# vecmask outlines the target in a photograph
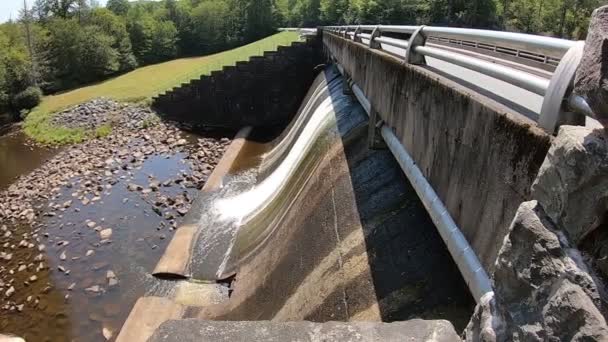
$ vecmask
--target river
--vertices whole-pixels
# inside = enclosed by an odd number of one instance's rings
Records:
[[[125,136],[109,137],[107,147],[99,146],[99,142],[59,149],[37,147],[30,143],[23,133],[16,129],[0,137],[0,192],[23,182],[15,180],[20,176],[33,175],[58,167],[52,174],[73,172],[57,166],[60,160],[81,150],[94,156],[98,153],[100,162],[93,162],[63,187],[47,201],[39,201],[34,206],[39,214],[35,224],[16,223],[0,217],[0,226],[7,226],[10,236],[0,235],[0,252],[11,255],[11,259],[2,261],[0,269],[0,333],[20,336],[29,341],[106,341],[103,332],[115,336],[138,298],[145,295],[160,295],[172,288],[150,275],[181,219],[174,206],[158,203],[163,202],[183,202],[183,208],[188,208],[191,201],[197,196],[199,188],[221,156],[229,139],[220,144],[219,137],[204,138],[171,129],[158,128],[142,132],[135,132],[126,146],[114,141]],[[91,180],[102,188],[97,200],[84,205],[79,194]],[[117,146],[129,152],[116,166],[105,165],[106,154],[116,157]],[[111,238],[107,241],[100,241],[100,229],[112,228]],[[188,141],[184,145],[161,143],[165,136],[176,136],[170,141]],[[192,182],[192,174],[204,172],[202,183]],[[157,181],[163,185],[150,192],[149,185]],[[143,186],[137,191],[128,188],[132,183]],[[19,247],[20,240],[31,243],[31,247]],[[16,290],[12,295],[5,295],[10,286]],[[128,155],[145,155],[132,160]],[[57,203],[74,203],[65,208]],[[208,156],[197,159],[202,150]],[[42,270],[38,266],[41,261],[45,265]]]

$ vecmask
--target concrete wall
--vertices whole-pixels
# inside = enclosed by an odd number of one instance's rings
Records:
[[[155,98],[152,105],[164,118],[196,126],[204,126],[225,127],[239,129],[245,126],[266,126],[286,124],[296,112],[315,76],[314,68],[322,62],[318,39],[312,38],[304,42],[295,42],[290,46],[279,47],[277,52],[266,52],[263,56],[253,57],[247,62],[239,62],[234,66],[224,67],[222,71],[212,72],[211,76],[203,76]]]
[[[334,56],[352,78],[362,89],[383,120],[392,127],[434,188],[473,247],[487,270],[492,272],[498,251],[519,205],[530,197],[530,188],[550,146],[551,138],[535,126],[535,123],[524,117],[510,112],[508,108],[422,66],[405,65],[403,61],[380,51],[367,49],[363,44],[353,42],[325,32],[322,37],[326,50]]]

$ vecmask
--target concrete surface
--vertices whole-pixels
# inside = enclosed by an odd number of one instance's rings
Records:
[[[315,36],[304,42],[295,42],[290,46],[282,46],[273,52],[265,52],[263,56],[254,56],[247,61],[237,62],[235,66],[226,66],[220,71],[214,71],[210,75],[195,79],[153,99],[153,106],[163,118],[176,121],[189,126],[221,127],[239,129],[245,126],[262,126],[283,125],[289,122],[300,104],[315,76],[315,67],[323,62],[321,51]]]
[[[195,243],[191,265],[192,277],[198,279],[214,276],[219,267],[227,274],[236,274],[233,284],[234,291],[229,301],[219,306],[203,308],[194,316],[211,320],[275,320],[280,321],[307,320],[319,322],[334,320],[394,321],[414,318],[449,319],[462,330],[471,312],[472,299],[458,271],[423,206],[392,156],[388,150],[373,151],[367,148],[367,118],[363,110],[353,98],[342,94],[342,81],[340,77],[330,82],[321,103],[332,102],[334,110],[325,113],[329,124],[315,140],[313,147],[294,167],[295,174],[277,183],[281,187],[269,203],[256,195],[242,202],[238,196],[257,190],[256,186],[274,177],[274,173],[291,160],[287,157],[265,158],[259,168],[265,170],[253,186],[245,186],[245,191],[230,192],[231,183],[227,183],[221,198],[208,198],[211,202],[235,204],[225,209],[226,213],[238,212],[251,201],[262,204],[252,215],[242,218],[236,232],[223,237],[225,221],[201,211],[199,240]],[[221,258],[214,258],[229,250],[230,259],[220,264]],[[285,153],[299,152],[298,144]],[[276,146],[291,145],[289,138]],[[313,112],[324,106],[312,106]],[[296,124],[291,130],[301,130]],[[210,254],[210,248],[219,250]],[[275,155],[271,151],[264,156]]]
[[[169,321],[163,324],[155,334],[150,338],[149,342],[163,342],[174,341],[187,342],[191,341],[202,342],[206,341],[221,342],[254,341],[277,342],[288,342],[293,341],[304,342],[339,341],[364,342],[381,341],[385,342],[422,341],[447,342],[460,341],[459,336],[448,321],[432,321],[416,320],[394,323],[345,323],[331,322],[327,323],[295,322],[280,323],[264,321],[252,322],[239,322],[205,321],[192,319],[186,320]]]
[[[398,137],[417,163],[475,250],[487,271],[491,273],[500,247],[519,204],[529,198],[531,185],[544,159],[552,138],[534,126],[535,122],[492,98],[451,79],[441,72],[428,67],[405,65],[402,61],[382,51],[368,49],[364,46],[331,34],[325,34],[323,39],[326,47],[362,89],[383,120],[396,131]]]

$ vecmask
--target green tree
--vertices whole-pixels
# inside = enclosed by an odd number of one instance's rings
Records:
[[[228,4],[223,1],[203,1],[194,8],[191,14],[194,31],[194,36],[196,43],[196,50],[200,53],[210,52],[227,45],[227,34],[230,10]]]
[[[92,10],[89,23],[100,28],[104,33],[113,38],[112,47],[118,53],[119,69],[120,72],[131,70],[137,66],[137,62],[133,53],[131,43],[124,20],[116,15],[108,9],[100,8]]]
[[[64,89],[76,86],[80,84],[99,80],[115,73],[120,69],[119,54],[112,46],[114,38],[103,32],[101,27],[93,25],[81,26],[76,19],[53,19],[49,25],[50,38],[48,44],[48,48],[50,56],[50,67],[54,81],[55,90]]]
[[[250,1],[247,5],[247,16],[245,28],[245,39],[248,41],[252,41],[267,36],[274,31],[274,25],[273,4],[271,0],[256,0],[254,1]]]
[[[106,6],[107,9],[111,11],[115,14],[121,16],[125,16],[128,12],[130,7],[129,2],[128,0],[108,0]]]

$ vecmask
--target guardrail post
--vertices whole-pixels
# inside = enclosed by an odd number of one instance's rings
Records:
[[[549,134],[554,134],[560,125],[568,124],[573,125],[585,124],[585,116],[565,110],[564,102],[567,94],[571,91],[576,73],[582,57],[585,44],[584,41],[579,41],[564,55],[554,73],[544,98],[540,114],[538,125]]]
[[[362,31],[360,26],[357,26],[357,27],[354,32],[353,41],[361,43],[362,41],[359,35]]]
[[[387,147],[386,143],[383,138],[380,130],[384,123],[377,112],[371,104],[370,108],[368,128],[368,148],[373,150],[377,150],[386,149]]]
[[[353,92],[351,87],[352,83],[352,79],[345,71],[343,74],[343,94],[346,95],[353,95]]]
[[[423,25],[416,29],[410,38],[407,49],[405,59],[407,64],[411,64],[424,65],[426,64],[426,60],[424,56],[415,52],[416,46],[424,46],[426,42],[426,37],[424,34],[423,30],[425,26]]]
[[[369,46],[370,49],[381,49],[381,45],[380,43],[375,41],[375,38],[377,38],[381,36],[381,31],[380,26],[376,26],[372,32],[370,37]]]

